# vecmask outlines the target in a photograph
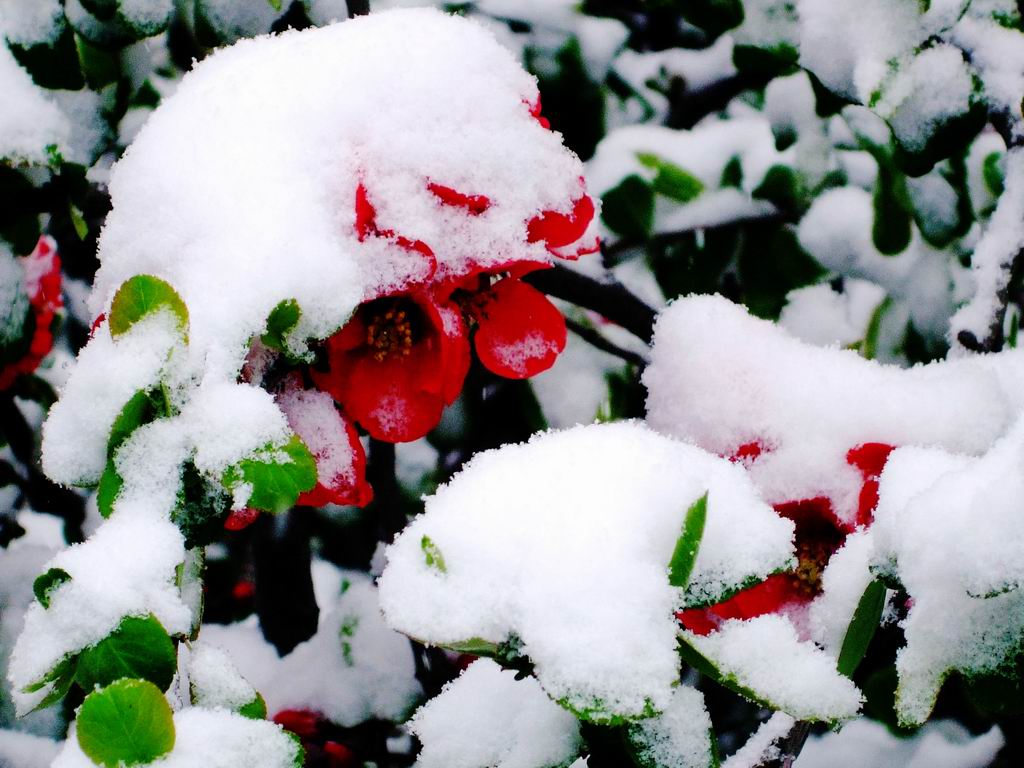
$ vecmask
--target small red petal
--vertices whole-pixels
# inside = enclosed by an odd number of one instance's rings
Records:
[[[232,510],[225,521],[224,528],[230,531],[238,531],[243,529],[255,522],[259,515],[259,511],[251,508],[244,508],[240,510]]]
[[[369,200],[365,186],[360,182],[356,188],[355,203],[355,229],[360,243],[368,236],[377,235],[376,218],[376,210]]]
[[[764,451],[762,444],[758,441],[752,441],[739,446],[733,454],[727,457],[729,461],[751,463],[758,459]]]
[[[872,442],[862,444],[848,451],[846,457],[847,463],[859,469],[865,478],[876,477],[881,474],[891,452],[896,448],[892,445],[883,443]]]
[[[232,589],[232,597],[238,601],[246,601],[252,598],[255,594],[256,588],[254,582],[247,580],[241,580],[236,583]]]
[[[348,747],[335,741],[326,741],[322,748],[324,753],[327,757],[330,768],[348,768],[355,765],[355,753]]]
[[[106,319],[105,313],[100,313],[94,320],[91,325],[90,330],[90,338],[95,335],[95,334],[98,329]]]
[[[873,513],[878,503],[879,497],[879,480],[872,478],[864,481],[859,495],[856,522],[858,526],[870,526],[873,521]]]
[[[533,376],[551,367],[565,346],[567,334],[564,317],[544,295],[531,286],[512,278],[506,278],[493,285],[473,308],[478,325],[474,340],[474,344],[481,362],[491,371],[507,378],[522,379]]]
[[[595,208],[592,200],[587,194],[576,201],[570,214],[566,214],[555,211],[545,211],[527,223],[527,240],[531,243],[543,241],[550,250],[566,246],[580,239],[587,229],[595,213]]]
[[[467,195],[445,186],[434,183],[428,183],[427,188],[445,205],[464,208],[471,215],[480,215],[490,207],[490,201],[488,197],[483,195]]]
[[[315,738],[319,729],[319,723],[322,717],[319,713],[308,710],[298,709],[286,709],[279,712],[273,716],[273,722],[302,738],[307,739]]]

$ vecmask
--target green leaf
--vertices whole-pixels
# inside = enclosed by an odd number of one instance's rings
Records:
[[[876,308],[872,314],[867,327],[864,340],[860,346],[861,353],[864,358],[870,360],[874,359],[877,355],[877,348],[881,325],[881,322],[885,314],[892,305],[892,298],[887,296]]]
[[[726,187],[741,188],[743,179],[743,171],[741,159],[739,155],[733,155],[726,164],[723,169],[720,181],[720,187]]]
[[[265,701],[261,695],[257,693],[255,698],[251,701],[242,706],[239,710],[239,714],[250,719],[261,720],[266,719],[267,709]]]
[[[984,159],[982,165],[982,174],[985,185],[988,190],[993,196],[998,197],[1002,194],[1005,186],[1005,173],[1003,167],[1003,161],[1004,153],[998,151],[988,154]]]
[[[880,623],[885,603],[886,588],[879,580],[873,580],[866,588],[856,608],[843,640],[837,664],[838,672],[848,677],[852,676],[863,657]]]
[[[282,9],[282,0],[268,0],[269,5],[276,11],[280,12]]]
[[[52,684],[51,689],[38,704],[33,707],[31,711],[44,709],[62,700],[67,694],[75,677],[77,657],[67,656],[45,676],[40,680],[22,690],[27,693],[39,691],[48,684]]]
[[[126,403],[112,425],[107,447],[108,457],[112,458],[115,452],[132,433],[139,427],[155,418],[158,414],[157,406],[153,395],[143,390],[139,390]]]
[[[177,496],[176,504],[171,513],[171,518],[181,531],[185,538],[187,548],[205,546],[216,540],[223,530],[223,524],[230,511],[231,497],[218,483],[210,481],[201,474],[191,460],[183,466],[181,484]]]
[[[242,483],[248,484],[253,488],[246,503],[248,507],[279,514],[293,507],[300,494],[313,488],[317,480],[316,462],[308,449],[298,436],[293,436],[286,444],[280,447],[269,445],[225,471],[222,484],[230,490]]]
[[[701,180],[681,167],[650,153],[637,153],[640,164],[658,171],[652,183],[654,191],[665,196],[682,203],[687,203],[698,197],[704,191],[704,185]]]
[[[261,340],[264,345],[272,349],[282,352],[287,352],[288,348],[286,337],[297,324],[301,317],[301,309],[295,299],[286,299],[277,304],[268,316],[266,332],[262,334]]]
[[[97,490],[97,504],[98,510],[104,519],[109,518],[113,511],[113,507],[124,483],[123,479],[118,473],[113,459],[109,459],[101,476]]]
[[[436,570],[442,573],[447,573],[447,569],[444,558],[440,550],[430,537],[424,535],[421,539],[421,547],[424,553],[426,563],[428,567]]]
[[[33,592],[36,598],[44,608],[49,608],[50,602],[50,596],[54,590],[63,584],[71,580],[71,575],[64,570],[59,568],[52,568],[36,578],[33,583]]]
[[[69,202],[69,215],[75,231],[79,239],[83,241],[88,237],[89,232],[89,228],[81,210],[74,205],[73,203]]]
[[[112,335],[116,337],[125,333],[140,320],[156,311],[167,308],[176,316],[179,326],[187,338],[189,319],[188,311],[184,302],[174,289],[165,280],[149,275],[136,275],[121,285],[114,297],[109,315],[109,327]]]
[[[602,197],[602,207],[601,218],[611,230],[624,237],[644,239],[649,235],[653,225],[654,207],[654,191],[652,186],[640,176],[635,174],[626,177],[615,187],[604,193]]]
[[[887,162],[880,162],[873,196],[874,218],[872,236],[875,247],[884,255],[895,255],[901,253],[910,243],[912,231],[912,221],[910,199],[904,175]]]
[[[795,212],[803,209],[805,196],[803,182],[795,170],[789,166],[781,165],[774,165],[769,168],[760,184],[752,192],[752,198],[767,200],[784,211]]]
[[[21,690],[25,693],[33,693],[38,691],[50,684],[68,677],[68,685],[73,680],[77,661],[77,656],[68,656],[64,658],[53,668],[40,679],[30,684]]]
[[[499,645],[489,641],[474,637],[464,641],[459,641],[455,643],[444,643],[445,648],[456,652],[470,654],[478,656],[495,657],[499,652]]]
[[[171,708],[156,685],[145,681],[124,679],[87,696],[77,713],[77,739],[82,750],[93,762],[106,768],[150,763],[171,751],[175,741],[175,732]]]
[[[169,688],[177,668],[175,644],[158,620],[153,615],[144,618],[130,617],[123,619],[115,631],[98,643],[87,648],[80,654],[76,679],[84,690],[89,691],[96,687],[102,687],[122,678],[134,678],[149,681],[162,690]]]
[[[688,584],[701,542],[706,520],[708,492],[706,492],[693,503],[686,512],[681,533],[676,543],[669,565],[669,581],[672,586],[684,589]]]

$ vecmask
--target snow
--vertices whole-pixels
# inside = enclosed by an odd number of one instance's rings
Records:
[[[238,672],[227,653],[213,645],[202,640],[192,644],[187,653],[187,671],[192,704],[209,709],[220,708],[237,711],[257,698],[257,691]]]
[[[426,501],[426,512],[411,523],[387,551],[388,564],[379,582],[382,609],[392,627],[430,644],[455,644],[476,638],[499,644],[514,635],[535,664],[537,676],[547,693],[597,717],[632,716],[667,707],[679,672],[673,612],[683,605],[713,602],[724,593],[786,566],[790,562],[792,525],[758,500],[740,467],[654,433],[636,422],[579,427],[535,436],[530,442],[476,455],[454,479]],[[669,586],[666,571],[687,509],[706,491],[710,491],[704,536],[686,592]],[[423,549],[424,536],[441,551],[447,570],[443,573],[426,565]]]
[[[285,734],[280,727],[269,721],[255,720],[224,710],[208,710],[200,708],[188,708],[174,714],[175,742],[172,750],[168,755],[148,764],[160,768],[234,768],[245,765],[263,768],[294,768],[299,743]],[[95,764],[82,752],[72,732],[51,768],[95,768]]]
[[[0,765],[9,766],[13,768],[48,768],[58,753],[59,747],[57,743],[47,738],[12,730],[0,729]]]
[[[175,317],[165,311],[148,316],[115,340],[108,331],[105,323],[99,327],[87,345],[80,351],[76,364],[57,401],[52,407],[43,429],[42,456],[43,469],[51,479],[66,484],[85,485],[98,483],[106,462],[108,441],[111,427],[129,399],[139,391],[154,387],[173,361],[175,349],[181,345],[181,336]]]
[[[125,616],[154,615],[169,633],[186,633],[191,625],[191,613],[182,602],[175,580],[175,569],[185,556],[181,532],[171,523],[139,514],[120,514],[111,518],[84,544],[75,545],[59,553],[44,568],[61,568],[73,577],[52,592],[49,609],[34,601],[25,615],[25,625],[13,650],[8,674],[16,690],[14,698],[20,712],[28,710],[44,696],[49,686],[35,694],[20,694],[21,689],[39,680],[65,657],[101,640],[113,631]]]
[[[969,454],[980,454],[1008,429],[1023,405],[1013,378],[1020,375],[1024,359],[1017,351],[903,369],[863,359],[854,351],[805,345],[774,324],[750,316],[743,308],[717,296],[693,296],[675,301],[661,314],[656,325],[651,365],[645,371],[648,423],[657,430],[726,457],[745,444],[759,442],[764,452],[749,465],[749,473],[763,498],[772,504],[827,495],[840,521],[854,522],[862,474],[846,462],[847,451],[864,443],[879,442],[894,445],[931,445]]]
[[[984,16],[985,4],[975,2],[964,17],[952,30],[951,40],[956,45],[969,52],[972,65],[982,81],[987,99],[1010,116],[1012,134],[1018,138],[1024,137],[1024,123],[1022,119],[1020,92],[1024,91],[1024,34],[1018,29],[1009,29]]]
[[[987,768],[995,758],[1005,740],[997,726],[983,734],[974,737],[959,723],[946,720],[927,723],[918,733],[908,738],[893,736],[883,724],[865,719],[860,719],[847,724],[840,732],[811,736],[794,765],[798,768],[860,768],[869,764],[872,768]],[[727,763],[725,768],[735,768]]]
[[[440,694],[418,710],[408,727],[422,742],[423,747],[415,766],[419,768],[534,768],[567,764],[577,756],[582,745],[578,723],[574,717],[549,699],[535,678],[529,676],[517,681],[515,671],[503,670],[490,659],[480,659],[471,664],[456,680],[446,685]]]
[[[227,651],[240,672],[264,696],[270,715],[285,709],[306,709],[322,713],[326,718],[344,727],[353,727],[371,718],[400,721],[406,717],[422,692],[415,676],[415,665],[409,640],[388,628],[380,614],[376,589],[366,575],[337,569],[322,561],[315,561],[313,573],[320,613],[319,629],[313,638],[297,646],[289,655],[279,659],[272,646],[265,642],[254,619],[230,626],[204,625],[200,633],[204,641]]]
[[[327,487],[347,486],[354,487],[358,480],[354,463],[354,452],[350,444],[345,421],[337,409],[331,396],[318,391],[291,388],[277,398],[278,405],[287,417],[289,426],[300,437],[316,458],[317,463],[318,483]]]
[[[834,721],[853,717],[860,708],[862,696],[852,681],[837,671],[834,659],[809,642],[801,642],[793,625],[783,615],[767,614],[750,620],[728,620],[716,631],[704,637],[687,632],[683,633],[684,640],[713,663],[721,674],[754,693],[757,697],[797,719]]]
[[[899,680],[895,710],[902,721],[916,725],[927,717],[948,670],[959,670],[967,676],[995,672],[1017,650],[1024,627],[1024,596],[1019,588],[1024,582],[1019,554],[1024,543],[1024,529],[1017,514],[1024,496],[1024,479],[1018,469],[1024,449],[1024,423],[1018,422],[1010,433],[979,458],[932,449],[910,447],[894,451],[882,477],[875,526],[877,565],[897,576],[913,601],[902,625],[907,644],[896,657]]]
[[[425,9],[385,12],[327,27],[244,41],[204,59],[150,118],[110,177],[113,208],[99,242],[101,265],[91,303],[94,313],[104,311],[120,282],[140,272],[163,276],[181,295],[191,311],[193,356],[212,374],[234,377],[244,358],[246,342],[262,330],[268,313],[282,300],[295,298],[303,311],[298,336],[324,338],[342,325],[357,304],[368,295],[403,288],[423,270],[423,258],[384,236],[358,239],[354,224],[356,187],[362,182],[377,213],[377,228],[429,244],[438,261],[437,279],[465,274],[473,263],[496,266],[517,259],[551,262],[543,243],[526,243],[526,222],[543,209],[565,210],[580,194],[581,165],[555,134],[544,130],[530,115],[527,105],[536,101],[536,85],[487,30],[466,20]],[[426,189],[428,181],[487,196],[493,204],[484,215],[470,217],[453,206],[444,206]],[[202,184],[181,184],[181,178],[202,179]]]
[[[876,284],[863,279],[854,278],[843,281],[842,292],[837,292],[827,282],[793,290],[787,296],[786,304],[780,314],[779,325],[799,340],[815,345],[847,347],[864,339],[870,320],[886,297],[885,290]]]
[[[707,768],[713,754],[712,737],[712,723],[704,705],[703,695],[695,689],[687,686],[680,686],[675,689],[671,703],[661,716],[639,721],[628,728],[627,739],[642,765],[650,765],[668,768]]]
[[[972,103],[973,85],[972,76],[960,50],[951,45],[941,44],[921,52],[883,84],[880,99],[874,107],[878,114],[886,118],[900,144],[910,151],[922,151],[937,128],[949,120],[967,113]]]
[[[237,2],[237,0],[200,0],[196,4],[196,9],[225,42],[231,43],[244,38],[257,36],[269,32],[272,24],[287,11],[287,4],[282,4],[281,9],[277,11],[270,2]]]
[[[732,755],[722,764],[723,768],[754,768],[766,761],[778,758],[780,750],[777,743],[786,737],[795,724],[794,718],[783,712],[774,712],[770,718],[760,725],[743,746]]]
[[[860,600],[874,576],[869,569],[874,552],[874,532],[869,528],[859,530],[847,537],[842,547],[830,558],[822,576],[822,594],[810,604],[808,619],[813,639],[834,658],[838,658],[846,633]]]
[[[28,47],[37,44],[53,44],[63,29],[63,11],[59,0],[7,0],[0,9],[0,36],[17,45]]]
[[[0,46],[0,90],[4,95],[4,108],[0,113],[0,157],[16,161],[43,164],[47,162],[46,147],[50,145],[63,146],[69,141],[71,129],[66,116],[44,90],[35,85],[28,74],[15,59],[5,44]]]
[[[1005,288],[1010,278],[1010,264],[1024,246],[1024,219],[1019,215],[1024,206],[1024,149],[1016,148],[1007,152],[1006,157],[1004,192],[999,198],[994,212],[972,254],[972,272],[975,283],[975,292],[970,301],[958,310],[951,322],[950,336],[955,340],[962,329],[972,332],[979,341],[985,339],[995,318],[998,305],[997,294]]]
[[[611,132],[602,140],[587,167],[588,186],[597,194],[604,194],[632,173],[651,180],[656,172],[639,161],[639,154],[652,154],[679,167],[700,180],[704,186],[703,192],[688,203],[681,204],[673,200],[656,200],[653,233],[709,227],[735,219],[770,214],[776,209],[769,203],[752,199],[748,193],[759,185],[768,169],[783,159],[776,150],[770,124],[761,116],[746,119],[710,120],[688,131],[672,129],[656,125],[630,125]],[[738,157],[742,166],[745,192],[720,185],[724,168],[734,157]],[[602,237],[616,238],[614,234],[602,230]]]

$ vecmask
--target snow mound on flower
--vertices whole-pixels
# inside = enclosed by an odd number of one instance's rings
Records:
[[[704,768],[713,763],[712,728],[710,717],[705,708],[703,695],[696,689],[680,685],[674,692],[671,704],[660,716],[639,721],[628,728],[627,737],[641,764],[663,768]]]
[[[289,709],[303,709],[318,712],[341,727],[353,727],[371,718],[400,721],[406,717],[422,691],[416,678],[413,652],[408,639],[387,627],[380,612],[376,589],[366,575],[338,569],[322,561],[315,561],[313,570],[318,602],[321,608],[318,632],[311,639],[299,645],[287,656],[279,659],[273,648],[263,638],[255,619],[229,626],[204,625],[201,634],[205,641],[228,652],[241,673],[264,696],[270,714]]]
[[[687,603],[712,602],[749,581],[760,580],[790,563],[792,526],[759,500],[741,467],[655,433],[637,423],[623,422],[545,433],[526,442],[477,455],[460,474],[426,501],[426,512],[409,525],[387,551],[388,563],[380,580],[381,605],[391,626],[428,643],[456,645],[476,638],[499,644],[517,637],[548,694],[599,717],[641,715],[666,708],[679,673],[674,612]],[[706,527],[687,592],[669,586],[667,570],[689,506],[709,491]],[[444,564],[429,565],[426,555],[436,550]]]
[[[749,620],[728,620],[716,631],[704,637],[684,632],[684,640],[715,665],[719,673],[751,691],[760,699],[798,719],[834,721],[852,717],[858,712],[861,702],[861,693],[851,680],[837,672],[834,659],[809,642],[801,642],[791,622],[781,615],[768,614]]]
[[[1024,635],[1024,574],[1019,553],[1024,549],[1024,523],[1019,512],[1024,502],[1024,479],[1019,468],[1024,457],[1024,420],[980,458],[952,454],[937,449],[905,448],[893,452],[882,478],[875,526],[877,564],[896,575],[913,601],[902,625],[907,644],[897,655],[898,686],[895,709],[901,720],[915,725],[926,719],[948,671],[957,670],[969,676],[994,672],[1012,660]]]
[[[874,554],[874,533],[872,528],[858,530],[848,536],[840,549],[832,555],[822,575],[822,593],[810,604],[808,618],[811,637],[834,658],[838,658],[848,628],[862,596],[874,577],[869,568]]]
[[[250,338],[262,330],[269,312],[284,299],[296,299],[302,310],[298,336],[324,338],[342,325],[359,302],[368,295],[399,291],[430,272],[424,254],[408,246],[411,240],[427,244],[437,259],[436,279],[467,274],[473,264],[494,268],[513,260],[552,261],[544,242],[527,242],[527,222],[543,210],[568,211],[582,193],[580,161],[530,115],[537,98],[536,83],[486,29],[476,23],[425,8],[378,13],[333,26],[242,41],[201,61],[153,114],[110,176],[113,207],[98,246],[101,266],[89,305],[95,314],[106,309],[120,283],[138,273],[155,274],[171,283],[189,306],[195,355],[209,370],[235,376]],[[443,204],[429,183],[488,198],[490,206],[480,215],[467,215],[465,207]],[[356,191],[361,184],[376,213],[376,231],[361,240],[355,227]]]
[[[534,677],[517,680],[515,671],[503,670],[490,659],[480,659],[468,667],[457,679],[446,685],[440,694],[419,709],[409,724],[409,728],[422,742],[423,747],[416,764],[420,768],[539,768],[566,764],[578,755],[582,742],[576,717],[552,702]]]
[[[150,764],[164,768],[237,768],[241,766],[258,766],[262,768],[295,768],[300,744],[272,722],[252,719],[224,710],[209,710],[197,707],[185,709],[174,714],[175,741],[171,753]],[[73,732],[66,742],[63,750],[53,763],[53,768],[95,768],[95,764],[80,749]]]
[[[801,342],[776,325],[749,315],[744,308],[718,296],[694,296],[676,301],[661,313],[656,325],[651,365],[645,371],[648,423],[662,433],[681,438],[719,455],[732,455],[742,446],[758,442],[763,453],[748,464],[750,474],[763,497],[771,504],[827,496],[841,522],[854,523],[863,475],[845,459],[848,451],[864,443],[934,446],[968,454],[981,454],[1006,430],[1023,407],[1017,382],[1024,373],[1024,353],[1017,350],[902,369],[867,360],[850,350],[814,347]]]

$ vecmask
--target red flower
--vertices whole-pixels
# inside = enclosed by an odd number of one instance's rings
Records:
[[[328,368],[326,372],[312,371],[313,380],[321,390],[330,394],[373,437],[391,442],[404,442],[420,438],[436,425],[444,407],[456,398],[470,363],[465,324],[457,308],[437,302],[427,291],[416,291],[404,296],[381,298],[362,304],[348,323],[326,342]]]
[[[360,242],[375,236],[390,239],[419,260],[413,287],[398,295],[384,292],[369,297],[340,331],[326,341],[327,370],[312,371],[313,382],[336,400],[347,414],[373,437],[394,443],[418,439],[435,427],[444,408],[457,398],[470,363],[469,344],[470,335],[482,364],[497,375],[521,380],[550,368],[566,344],[566,322],[556,307],[540,292],[518,279],[524,274],[549,265],[532,259],[514,259],[500,265],[468,264],[465,273],[431,281],[437,266],[433,251],[427,244],[378,227],[377,212],[363,183],[356,189],[354,226]],[[552,254],[574,259],[588,250],[567,254],[560,250],[581,238],[594,214],[594,203],[583,193],[568,214],[547,210],[525,223],[527,243],[543,242]],[[430,181],[426,188],[444,205],[462,209],[469,216],[482,216],[493,205],[487,195],[467,193]]]
[[[723,602],[704,608],[688,609],[676,614],[685,628],[699,635],[708,635],[727,619],[748,619],[809,603],[821,593],[821,578],[830,558],[844,544],[846,537],[858,527],[870,525],[873,511],[878,499],[878,478],[893,447],[883,443],[866,443],[849,450],[846,461],[861,470],[864,480],[860,494],[856,525],[841,522],[834,513],[830,499],[822,497],[786,502],[774,506],[779,515],[793,521],[795,525],[795,546],[798,563],[794,571],[771,575],[765,581],[739,592]],[[754,461],[766,450],[758,442],[742,445],[732,456],[732,460]]]
[[[53,347],[52,326],[57,313],[62,305],[60,260],[53,240],[45,235],[38,242],[33,252],[20,260],[25,272],[24,292],[28,295],[32,334],[25,350],[14,360],[6,363],[0,370],[0,391],[9,388],[20,375],[33,372]]]

